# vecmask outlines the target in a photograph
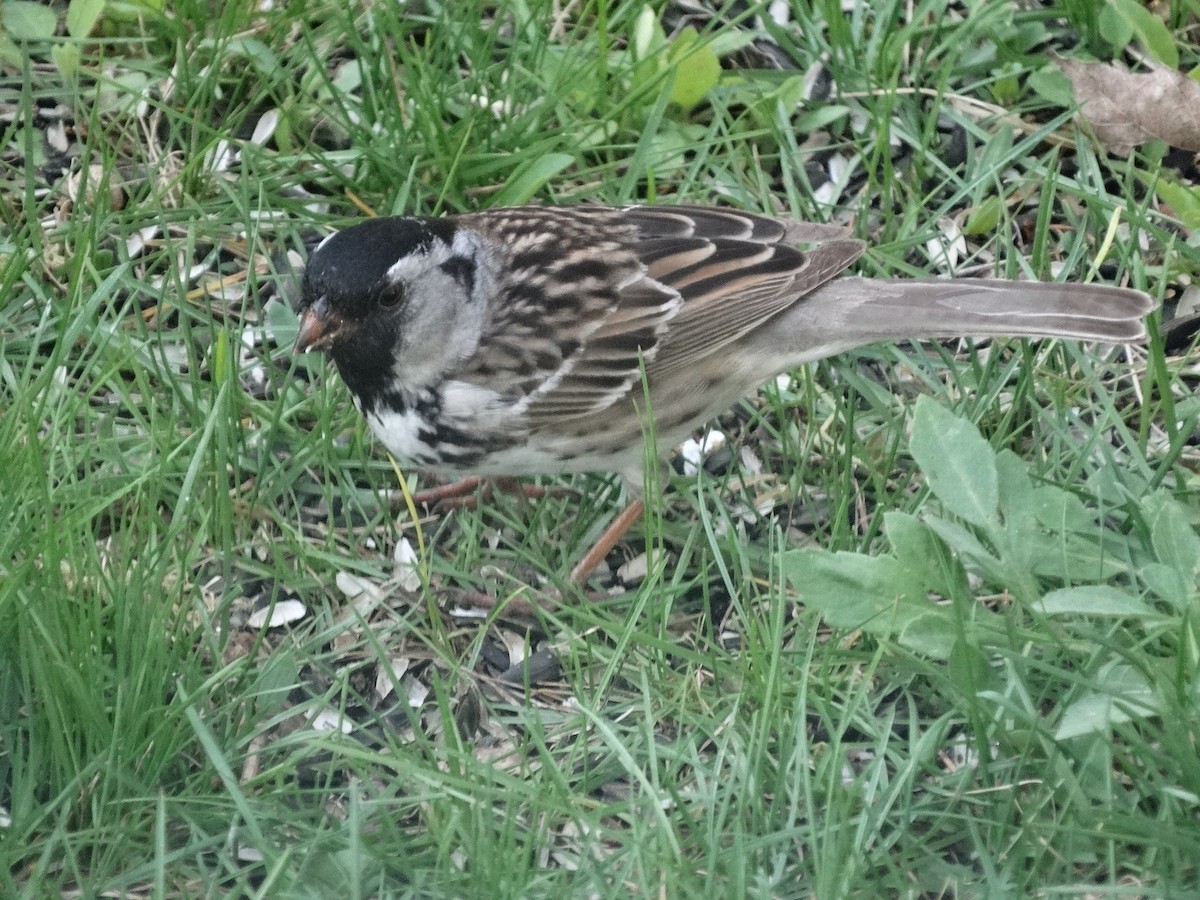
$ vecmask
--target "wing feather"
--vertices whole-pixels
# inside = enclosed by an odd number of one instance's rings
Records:
[[[597,414],[634,393],[644,366],[650,379],[691,366],[763,324],[845,269],[862,253],[863,245],[836,226],[773,219],[724,209],[684,207],[576,208],[531,207],[463,216],[464,223],[490,235],[499,251],[509,256],[496,268],[515,276],[498,290],[501,298],[479,345],[489,350],[475,359],[472,380],[484,383],[516,406],[531,429],[568,429],[572,418]],[[810,251],[790,246],[792,242],[816,244]]]

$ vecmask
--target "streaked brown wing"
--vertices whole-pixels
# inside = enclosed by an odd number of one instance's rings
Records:
[[[642,239],[667,238],[697,238],[709,241],[728,239],[767,244],[776,244],[787,234],[784,221],[728,209],[683,205],[673,206],[634,206],[621,209],[620,214],[625,221],[636,228]]]
[[[488,354],[474,360],[474,378],[518,399],[531,427],[553,427],[566,418],[596,414],[629,395],[639,381],[643,362],[651,379],[689,366],[737,340],[843,270],[864,248],[838,227],[770,219],[729,210],[693,207],[572,208],[534,207],[471,215],[469,225],[488,231],[509,253],[507,270],[517,275],[510,286],[504,286],[483,342]],[[808,252],[780,243],[785,239],[819,243]],[[494,384],[500,374],[516,373],[507,385]]]
[[[703,358],[722,349],[794,304],[799,298],[837,276],[863,252],[865,245],[837,226],[773,219],[727,210],[687,207],[639,207],[624,211],[626,218],[636,223],[641,234],[654,236],[638,244],[638,254],[650,277],[679,292],[684,304],[673,319],[647,372],[653,377],[690,367]],[[816,244],[804,251],[781,241]]]
[[[695,237],[711,240],[726,238],[768,244],[812,244],[853,237],[848,229],[838,225],[772,218],[724,208],[680,205],[676,206],[638,206],[625,208],[621,212],[626,220],[635,224],[643,238],[668,237]]]
[[[463,224],[487,233],[508,255],[500,270],[510,275],[497,289],[497,298],[480,344],[482,349],[464,368],[464,378],[497,391],[512,401],[531,427],[548,427],[563,419],[597,413],[628,394],[640,377],[641,361],[652,359],[668,322],[682,305],[678,293],[648,278],[636,252],[638,232],[617,210],[603,207],[531,207],[479,213],[462,218]]]
[[[529,395],[526,411],[532,425],[549,425],[560,419],[594,414],[609,407],[629,394],[640,380],[642,362],[650,366],[657,353],[663,334],[680,305],[679,295],[646,278],[640,278],[620,291],[621,302],[575,352],[541,385]]]

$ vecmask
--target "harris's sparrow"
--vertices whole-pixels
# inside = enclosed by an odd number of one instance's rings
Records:
[[[519,475],[595,471],[618,471],[636,492],[642,485],[644,415],[651,414],[660,448],[671,448],[702,424],[781,371],[863,345],[891,339],[999,335],[1127,342],[1145,338],[1143,318],[1156,304],[1143,292],[1119,287],[974,279],[873,279],[839,276],[865,249],[839,227],[757,216],[715,207],[511,207],[442,218],[398,217],[371,219],[329,236],[312,253],[303,280],[297,350],[327,350],[375,434],[398,457],[419,468],[454,474]]]

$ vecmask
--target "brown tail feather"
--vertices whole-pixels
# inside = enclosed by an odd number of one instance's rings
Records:
[[[1062,338],[1120,343],[1144,340],[1146,333],[1143,319],[1157,304],[1147,294],[1131,289],[1103,286],[994,280],[880,280],[849,277],[831,281],[805,297],[779,316],[777,322],[762,329],[762,336],[774,351],[802,351],[802,359],[813,359],[874,342],[912,338],[936,338],[995,335]]]

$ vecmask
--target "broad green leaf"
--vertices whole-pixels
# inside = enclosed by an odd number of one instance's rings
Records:
[[[57,17],[54,11],[43,4],[26,0],[7,0],[0,8],[0,14],[4,28],[10,37],[18,41],[33,41],[46,40],[54,37],[57,26]]]
[[[339,67],[330,84],[339,93],[345,95],[351,94],[361,89],[363,78],[363,71],[358,65],[345,65]]]
[[[882,622],[890,630],[895,611],[908,591],[919,590],[919,586],[909,583],[908,573],[898,561],[890,557],[874,557],[848,552],[833,553],[816,549],[805,549],[789,553],[785,561],[785,569],[800,600],[806,605],[820,609],[830,626],[841,628],[878,628]]]
[[[707,43],[701,43],[695,30],[689,26],[676,38],[671,47],[670,56],[675,62],[675,73],[670,92],[669,100],[687,112],[699,104],[720,79],[721,68],[718,56]]]
[[[63,76],[70,77],[78,72],[81,60],[81,53],[78,45],[74,43],[57,43],[51,47],[51,58],[55,66]]]
[[[947,672],[955,687],[971,696],[981,695],[990,686],[995,685],[998,679],[983,648],[967,634],[958,636],[947,659]]]
[[[1124,549],[1123,545],[1109,546],[1102,542],[1077,534],[1055,534],[1044,534],[1032,542],[1034,552],[1029,561],[1029,568],[1034,574],[1062,582],[1101,582],[1128,573],[1129,567],[1120,554]]]
[[[1129,34],[1134,35],[1153,57],[1163,64],[1173,69],[1178,68],[1179,62],[1178,50],[1173,36],[1163,21],[1137,0],[1109,0],[1109,4],[1101,13],[1101,27],[1103,31],[1106,15],[1110,12],[1126,23]],[[1115,50],[1123,50],[1130,37],[1126,36],[1120,43],[1112,43]]]
[[[964,234],[971,235],[981,235],[990,234],[995,231],[999,223],[1004,204],[998,196],[992,195],[972,209],[962,229]]]
[[[1014,75],[1010,75],[998,79],[991,87],[991,93],[994,101],[1005,106],[1010,105],[1015,102],[1019,95],[1020,87],[1019,79]]]
[[[760,38],[760,34],[755,30],[729,29],[715,32],[707,44],[718,57],[723,57],[739,51],[751,45]]]
[[[99,108],[108,113],[114,114],[127,112],[136,106],[149,88],[150,76],[141,71],[126,71],[114,76],[111,89],[102,91],[99,98]]]
[[[1028,87],[1043,99],[1056,106],[1065,108],[1074,106],[1074,91],[1069,79],[1056,66],[1047,66],[1029,75],[1028,80]]]
[[[1102,690],[1088,693],[1065,709],[1055,733],[1055,739],[1062,740],[1099,732],[1107,732],[1111,726],[1151,716],[1157,712],[1158,702],[1152,687],[1143,675],[1126,664],[1114,664],[1097,677]]]
[[[74,39],[84,39],[90,36],[105,9],[105,0],[70,0],[67,10],[66,19],[68,34]]]
[[[146,17],[147,13],[161,13],[165,7],[165,0],[105,0],[105,16],[119,21],[132,23]]]
[[[933,516],[924,518],[924,524],[932,530],[948,547],[956,555],[966,557],[989,568],[997,566],[997,572],[1001,564],[999,559],[969,530],[954,522]]]
[[[1200,229],[1200,189],[1184,186],[1161,175],[1154,183],[1155,191],[1164,204],[1170,207],[1180,221],[1190,229]]]
[[[288,698],[288,692],[300,683],[299,667],[294,652],[291,648],[284,646],[277,652],[271,653],[262,666],[256,668],[249,695],[254,698],[255,705],[259,713],[265,716],[273,715],[283,708]]]
[[[1160,615],[1140,599],[1117,588],[1105,585],[1087,585],[1051,591],[1033,605],[1045,615],[1085,615],[1148,618],[1156,618]]]
[[[630,51],[635,63],[632,75],[632,85],[635,94],[648,90],[662,77],[668,63],[665,34],[655,12],[651,6],[647,5],[642,8],[635,22],[632,37],[630,41]]]
[[[1189,606],[1194,593],[1194,585],[1183,578],[1183,573],[1177,568],[1159,563],[1151,563],[1141,568],[1139,575],[1148,588],[1159,598],[1181,609]]]
[[[1023,597],[1035,597],[1031,573],[1021,571],[990,551],[966,528],[954,522],[936,517],[927,517],[925,522],[963,562],[967,570],[979,573],[991,587],[1001,587]]]
[[[1111,2],[1100,10],[1097,23],[1100,34],[1109,47],[1119,51],[1124,50],[1134,37],[1134,28],[1129,19],[1121,14]]]
[[[644,5],[635,21],[631,43],[631,47],[635,59],[640,60],[646,59],[653,53],[657,53],[665,43],[665,38],[654,9],[649,5]]]
[[[1028,568],[1033,556],[1045,545],[1036,527],[1036,512],[1033,487],[1024,462],[1013,451],[1005,450],[995,455],[998,484],[999,506],[1003,514],[1003,529],[995,538],[1002,555],[1009,564]]]
[[[280,346],[290,346],[295,340],[299,332],[299,318],[288,304],[280,302],[272,302],[267,304],[265,309],[268,327],[272,336]]]
[[[1001,105],[1008,106],[1012,105],[1020,95],[1020,83],[1017,71],[1013,69],[1011,73],[997,78],[990,87],[990,91],[994,100]]]
[[[959,633],[949,608],[932,603],[926,595],[923,573],[890,556],[874,557],[848,552],[833,553],[816,548],[789,552],[783,559],[784,570],[801,603],[819,611],[830,626],[837,628],[859,628],[870,633],[893,637],[910,648],[940,660],[948,655]]]
[[[227,45],[227,49],[232,52],[242,52],[248,58],[252,60],[260,73],[267,75],[275,75],[279,68],[279,62],[276,53],[262,41],[255,38],[241,38],[232,40]]]
[[[912,515],[894,510],[884,513],[884,531],[895,557],[910,569],[923,574],[926,590],[944,596],[952,596],[966,584],[966,575],[960,563],[949,551],[946,545],[934,531]]]
[[[930,603],[925,611],[916,611],[897,629],[896,638],[902,645],[913,651],[934,659],[944,660],[949,658],[959,637],[960,629],[957,623],[953,621],[947,609]]]
[[[654,173],[665,180],[674,177],[676,172],[686,165],[688,153],[693,150],[696,144],[696,137],[692,130],[678,123],[667,121],[662,123],[662,127],[647,143],[648,147],[646,157]]]
[[[948,511],[974,525],[991,529],[997,528],[999,495],[995,453],[974,425],[954,415],[926,396],[921,396],[917,401],[910,444],[912,455],[926,476],[931,489]]]
[[[0,26],[0,63],[5,63],[15,69],[20,69],[24,56],[23,52],[18,47],[9,37],[6,31]]]
[[[1194,585],[1197,574],[1200,570],[1200,540],[1182,507],[1171,498],[1163,497],[1156,512],[1151,519],[1151,541],[1159,562],[1176,570],[1187,584]]]
[[[552,179],[576,161],[572,155],[564,153],[550,153],[540,156],[529,163],[518,168],[506,183],[494,196],[492,200],[494,206],[504,206],[519,205],[526,202]]]
[[[252,37],[236,37],[225,43],[224,50],[226,56],[231,57],[240,55],[250,60],[262,75],[272,75],[276,73],[279,67],[278,57],[264,42]]]
[[[1043,485],[1034,489],[1033,498],[1036,519],[1042,525],[1054,532],[1073,532],[1094,531],[1097,527],[1095,515],[1087,509],[1078,496],[1055,485]]]
[[[804,112],[795,118],[795,125],[797,133],[806,134],[824,129],[836,122],[849,118],[851,111],[849,107],[838,104],[828,104]],[[780,95],[777,101],[783,103],[785,108],[794,107],[798,101],[789,101],[787,97]],[[802,88],[803,84],[800,79],[792,79],[788,81]]]

